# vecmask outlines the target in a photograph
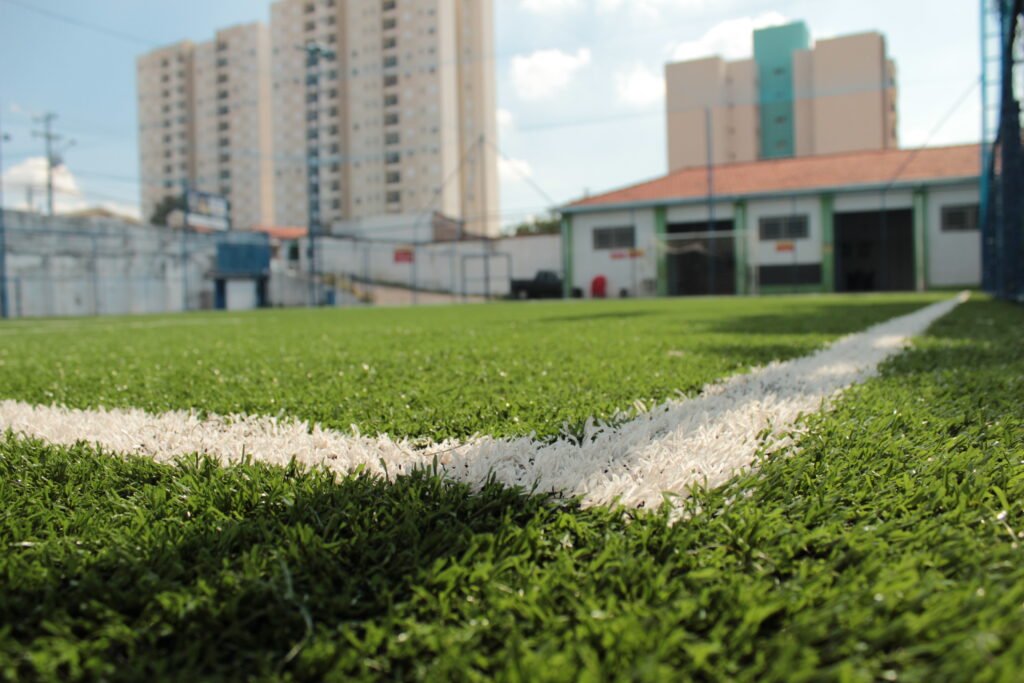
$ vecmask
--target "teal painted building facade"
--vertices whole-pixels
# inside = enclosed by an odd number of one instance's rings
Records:
[[[758,30],[754,32],[754,58],[757,68],[760,111],[760,159],[773,159],[795,156],[795,145],[793,55],[794,51],[809,49],[811,44],[809,30],[803,21]]]

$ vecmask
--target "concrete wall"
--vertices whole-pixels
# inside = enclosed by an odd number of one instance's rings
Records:
[[[191,310],[212,307],[214,286],[209,278],[215,255],[215,236],[188,235],[185,260],[180,232],[107,220],[54,217],[8,210],[5,214],[7,262],[7,282],[9,309],[12,317],[61,316],[178,312],[186,306],[184,291],[187,286],[187,307]]]
[[[355,279],[367,282],[458,294],[504,296],[509,292],[509,280],[513,278],[530,279],[540,270],[561,271],[562,254],[560,235],[538,236],[454,242],[442,242],[418,245],[343,238],[324,238],[317,240],[319,268],[323,274]],[[300,242],[300,260],[292,268],[293,277],[303,281],[308,270],[307,241]],[[413,251],[413,263],[396,258],[396,252]],[[485,254],[488,273],[485,281]]]

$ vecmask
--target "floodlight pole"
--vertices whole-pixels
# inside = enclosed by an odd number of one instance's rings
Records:
[[[321,75],[319,71],[320,59],[333,60],[336,52],[313,41],[298,47],[306,53],[306,66],[307,118],[306,122],[307,140],[306,156],[307,174],[307,187],[309,263],[309,297],[311,306],[320,306],[320,297],[318,275],[316,239],[321,229],[319,173],[319,129],[320,87]],[[308,132],[310,122],[314,123],[318,133],[315,139],[310,138]],[[311,103],[316,108],[311,110],[316,116],[309,117]],[[314,139],[316,145],[316,155],[312,152]],[[310,98],[311,93],[316,98]]]

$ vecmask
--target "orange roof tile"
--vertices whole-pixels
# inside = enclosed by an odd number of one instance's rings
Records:
[[[977,144],[935,148],[869,151],[718,165],[713,168],[714,194],[718,196],[741,196],[806,190],[909,183],[917,181],[978,177],[980,167],[980,150]],[[655,179],[575,201],[568,208],[608,205],[706,197],[708,193],[708,176],[706,167],[694,167],[680,170]]]

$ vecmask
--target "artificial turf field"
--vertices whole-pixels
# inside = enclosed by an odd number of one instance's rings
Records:
[[[70,407],[136,407],[156,412],[190,408],[222,414],[241,413],[297,417],[347,431],[353,424],[363,433],[427,439],[466,438],[477,432],[499,437],[535,433],[541,438],[579,430],[588,417],[606,421],[640,403],[647,405],[683,394],[693,394],[710,381],[774,360],[802,356],[835,338],[918,308],[941,296],[889,295],[856,297],[666,300],[481,305],[410,309],[300,310],[117,319],[22,321],[0,327],[0,398],[15,398],[39,404],[59,403]]]
[[[687,518],[672,526],[668,512],[593,508],[494,486],[477,493],[424,472],[389,483],[363,475],[337,481],[329,474],[247,464],[226,468],[195,458],[174,467],[99,453],[88,447],[60,448],[6,435],[0,453],[0,675],[10,679],[261,679],[594,680],[1019,680],[1024,666],[1024,362],[1024,310],[1007,304],[973,300],[937,322],[913,349],[885,365],[881,376],[847,392],[830,414],[809,416],[798,445],[714,491],[695,491],[686,503]],[[215,412],[266,412],[278,397],[283,414],[425,438],[476,433],[554,434],[589,414],[611,416],[637,399],[657,400],[775,357],[800,356],[836,336],[922,305],[921,297],[837,298],[481,307],[427,311],[295,312],[225,318],[144,319],[4,326],[0,373],[3,397],[75,405],[193,406]],[[447,363],[428,361],[406,373],[390,356],[415,349],[440,359],[445,337],[459,340]],[[547,368],[557,396],[500,377],[534,375]],[[392,392],[420,391],[404,419]],[[370,397],[371,410],[336,398],[344,391]],[[218,379],[237,370],[249,377],[228,392]],[[418,412],[459,416],[439,428]],[[494,394],[518,410],[493,413]],[[331,392],[316,379],[343,371]],[[260,370],[277,369],[279,391]],[[239,355],[264,351],[251,364]]]

